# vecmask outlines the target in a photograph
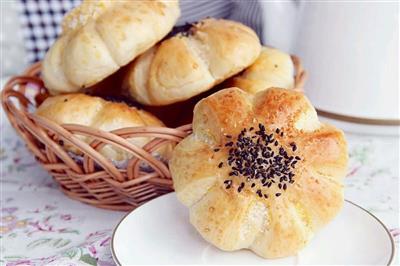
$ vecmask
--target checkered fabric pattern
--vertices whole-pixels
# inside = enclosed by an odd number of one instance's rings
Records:
[[[27,51],[28,61],[32,63],[41,60],[44,56],[47,50],[51,45],[60,33],[61,29],[60,25],[63,17],[70,9],[80,4],[81,0],[20,0],[20,16],[25,42],[25,47]]]
[[[60,25],[63,17],[70,9],[80,4],[81,0],[19,0],[20,8],[21,20],[29,64],[43,59],[46,52],[60,33],[61,29]],[[251,27],[262,37],[262,11],[258,1],[254,0],[239,1],[229,0],[180,0],[181,13],[182,13],[177,25],[182,25],[188,22],[192,22],[197,21],[205,17],[226,18],[239,21]],[[117,1],[133,1],[131,0],[114,0]]]

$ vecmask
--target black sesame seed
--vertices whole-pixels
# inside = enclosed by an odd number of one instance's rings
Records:
[[[286,190],[287,189],[287,185],[285,183],[283,186],[283,190]]]
[[[224,137],[228,138],[232,138],[232,136],[231,135],[227,135]]]
[[[296,161],[297,160],[301,160],[302,159],[298,156],[295,156]]]
[[[274,145],[277,146],[278,146],[278,141],[275,140]]]
[[[265,196],[263,197],[268,198],[268,195],[266,194],[263,195]]]
[[[221,149],[217,148],[213,150],[215,151],[213,152],[216,152],[221,151],[219,150]]]
[[[229,142],[224,145],[227,147],[233,146],[234,143],[233,142]]]
[[[281,131],[280,136],[283,137],[284,133],[282,132]]]
[[[274,131],[278,134],[280,133],[280,132],[279,128],[278,128]]]
[[[291,143],[290,146],[291,144],[292,150],[294,153],[297,149],[297,147],[295,143]]]
[[[255,187],[255,183],[252,183],[251,188]]]
[[[249,130],[249,131],[253,131],[254,129],[254,127],[250,127]]]
[[[220,168],[222,168],[223,164],[223,162],[220,162],[218,166]]]
[[[280,193],[276,193],[275,196],[278,197],[282,194]]]
[[[238,188],[238,192],[240,193],[244,187],[245,185],[245,184],[243,181]]]

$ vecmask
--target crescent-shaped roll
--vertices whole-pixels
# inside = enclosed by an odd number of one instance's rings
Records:
[[[126,65],[139,55],[151,47],[165,36],[172,29],[178,18],[180,13],[178,0],[119,1],[107,0],[94,1],[90,0],[84,0],[82,4],[74,9],[65,16],[62,22],[62,34],[51,47],[44,58],[42,68],[42,74],[45,85],[51,94],[55,94],[75,92],[97,83],[118,70],[122,66]]]
[[[256,33],[248,27],[240,23],[228,20],[209,18],[196,23],[187,31],[178,34],[163,41],[140,56],[130,65],[124,83],[124,87],[135,100],[146,105],[166,105],[186,100],[211,88],[215,85],[238,73],[254,62],[260,53],[261,45]]]
[[[224,85],[228,86],[241,88],[243,90],[254,94],[258,92],[272,87],[276,87],[290,89],[294,88],[294,65],[291,56],[288,54],[279,50],[267,47],[263,47],[260,55],[255,62],[244,71],[228,80]]]
[[[36,111],[36,114],[58,124],[75,124],[89,127],[93,129],[98,129],[104,131],[111,131],[123,128],[152,126],[157,127],[164,127],[163,123],[151,114],[143,110],[141,110],[123,103],[110,102],[98,97],[94,97],[78,93],[53,96],[47,98],[39,107]],[[120,148],[110,145],[105,145],[99,152],[107,158],[113,161],[124,161],[131,158],[133,155]],[[160,147],[156,152],[162,159],[167,160],[170,158],[172,148],[171,144]],[[127,138],[129,142],[139,147],[142,147],[153,139],[150,137],[136,137],[134,138]],[[66,142],[62,145],[68,150],[78,155],[82,155],[82,152],[71,144]],[[78,138],[89,144],[94,140],[88,136],[77,135]]]

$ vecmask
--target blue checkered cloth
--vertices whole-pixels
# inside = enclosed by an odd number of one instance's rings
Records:
[[[81,0],[20,0],[20,14],[28,60],[31,63],[42,60],[46,52],[61,32],[61,22],[64,15],[71,9],[80,4]],[[182,13],[177,25],[182,25],[200,20],[206,17],[225,18],[239,21],[252,28],[256,31],[258,35],[262,38],[262,10],[259,3],[251,0],[247,1],[219,0],[180,0],[181,13]],[[118,1],[128,1],[126,0],[115,0]]]

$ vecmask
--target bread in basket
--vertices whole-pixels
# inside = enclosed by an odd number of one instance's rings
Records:
[[[176,128],[160,127],[133,127],[107,132],[86,126],[70,124],[60,125],[34,114],[35,110],[49,95],[40,76],[41,64],[37,63],[27,69],[22,75],[11,78],[4,87],[1,95],[2,105],[12,125],[25,142],[28,148],[32,152],[36,159],[49,173],[60,186],[61,190],[71,198],[99,207],[116,210],[130,210],[149,200],[166,193],[173,191],[171,176],[167,164],[152,155],[152,152],[169,143],[178,143],[191,132],[191,125],[184,125]],[[119,168],[99,152],[106,144],[115,146],[124,150],[133,156],[123,168]],[[295,81],[297,89],[302,87],[305,79],[304,71],[297,57],[292,57],[296,71]],[[128,138],[152,137],[152,140],[141,148],[129,143]],[[79,163],[65,147],[66,142],[82,153],[82,159]],[[141,163],[149,164],[154,171],[150,172],[140,170]],[[94,140],[88,144],[79,139],[78,135],[89,136]],[[185,110],[185,112],[192,112],[192,110]]]

